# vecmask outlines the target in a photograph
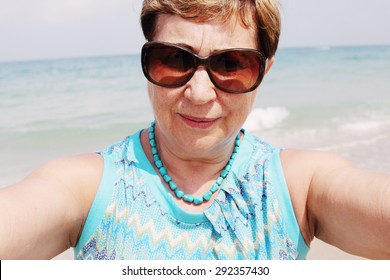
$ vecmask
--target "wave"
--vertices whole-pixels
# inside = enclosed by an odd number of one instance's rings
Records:
[[[378,130],[385,128],[390,126],[390,121],[386,120],[368,120],[366,121],[354,122],[343,124],[339,126],[340,129],[352,132],[360,132],[365,133],[369,131]]]
[[[386,141],[386,144],[388,141],[390,136],[389,133],[384,133],[370,137],[361,138],[345,139],[342,141],[328,145],[316,147],[316,149],[324,151],[334,151],[350,149],[358,147],[359,151],[360,150],[364,147],[372,145],[376,145],[377,143],[382,141],[382,142]]]
[[[270,129],[276,126],[285,120],[290,114],[288,110],[284,107],[268,107],[264,108],[255,108],[252,110],[243,126],[246,130],[253,132],[262,130],[266,129]]]

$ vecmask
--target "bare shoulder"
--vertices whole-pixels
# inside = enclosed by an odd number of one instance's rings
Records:
[[[315,151],[285,150],[281,154],[283,168],[296,215],[303,235],[309,245],[314,236],[349,253],[369,258],[388,258],[390,254],[390,246],[383,246],[383,244],[390,244],[390,192],[390,175],[361,169],[348,160],[331,153]]]
[[[5,214],[0,216],[1,224],[6,224],[10,227],[0,229],[0,239],[8,242],[0,244],[0,256],[4,258],[50,258],[75,245],[80,234],[85,220],[98,188],[103,172],[103,160],[99,154],[84,154],[76,156],[62,158],[51,161],[38,168],[21,181],[11,186],[0,189],[0,211]]]
[[[305,150],[288,149],[281,152],[281,158],[283,169],[297,219],[301,229],[301,231],[308,246],[315,236],[315,221],[308,207],[309,197],[312,190],[311,186],[319,170],[326,172],[339,166],[345,166],[350,165],[350,162],[341,157],[331,153],[317,151]]]
[[[22,183],[41,181],[45,185],[49,185],[51,189],[63,190],[69,192],[79,203],[85,207],[84,212],[88,209],[94,197],[100,182],[103,172],[103,160],[101,155],[89,153],[91,154],[83,154],[75,156],[59,158],[48,162],[37,169],[27,176]],[[33,187],[30,185],[25,183],[25,187]]]
[[[72,189],[75,191],[90,193],[93,189],[97,187],[100,182],[101,177],[103,173],[103,159],[99,154],[83,154],[75,156],[56,159],[49,162],[41,166],[26,177],[26,180],[34,179],[38,178],[42,180],[49,181],[55,185],[62,186]]]

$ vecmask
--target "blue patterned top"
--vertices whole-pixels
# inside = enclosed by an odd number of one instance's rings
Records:
[[[76,259],[118,259],[159,260],[163,259],[188,260],[223,259],[304,259],[309,249],[303,239],[297,223],[284,177],[279,155],[280,151],[244,130],[245,135],[231,170],[223,182],[217,197],[205,211],[200,213],[193,213],[180,208],[166,188],[148,160],[141,146],[140,131],[135,134],[101,152],[104,159],[104,174],[99,188],[87,218],[82,234],[74,251]]]

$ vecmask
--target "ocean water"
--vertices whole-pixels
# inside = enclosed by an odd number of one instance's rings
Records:
[[[149,125],[153,117],[146,90],[146,81],[141,71],[139,55],[81,58],[40,61],[0,62],[0,188],[21,179],[40,164],[58,157],[100,150],[134,132]],[[280,49],[273,67],[260,86],[254,108],[244,127],[278,147],[314,149],[335,152],[352,160],[361,167],[382,172],[390,173],[390,46],[367,46],[363,47],[296,48]],[[355,258],[316,240],[309,255],[308,259],[342,259]],[[72,259],[72,254],[69,249],[58,258]]]
[[[99,150],[148,125],[153,117],[146,90],[146,81],[142,74],[139,55],[81,58],[38,61],[0,62],[0,186],[4,186],[22,178],[31,170],[46,161],[57,157]],[[351,159],[364,168],[390,173],[390,46],[359,47],[295,48],[280,49],[273,67],[259,88],[255,106],[245,125],[247,129],[277,146],[325,150],[335,152]]]

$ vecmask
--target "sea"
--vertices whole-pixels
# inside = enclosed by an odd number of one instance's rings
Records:
[[[147,93],[147,83],[142,73],[139,54],[118,56],[89,57],[28,61],[0,62],[0,188],[20,180],[35,168],[48,161],[60,157],[98,151],[149,125],[153,116]],[[342,47],[279,48],[273,67],[260,86],[254,108],[243,127],[277,147],[319,150],[333,152],[352,160],[360,167],[380,172],[390,173],[390,46],[344,46]]]
[[[118,56],[90,57],[30,61],[0,62],[0,186],[4,186],[21,179],[39,165],[54,158],[99,150],[150,124],[153,119],[153,115],[147,94],[147,82],[142,73],[139,54]],[[381,172],[390,172],[390,46],[347,46],[335,47],[283,48],[278,50],[273,67],[260,86],[254,107],[244,127],[275,146],[283,148],[315,149],[334,152],[352,160],[361,167]]]

